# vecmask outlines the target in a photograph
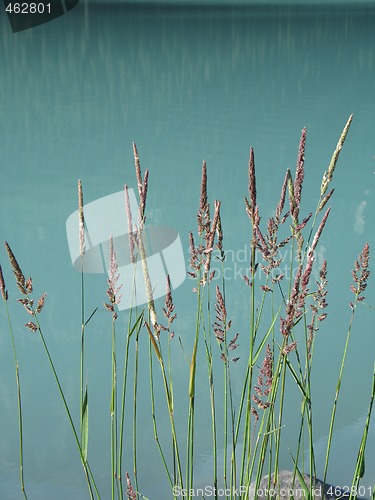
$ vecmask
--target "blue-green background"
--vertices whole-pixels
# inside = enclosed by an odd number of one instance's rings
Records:
[[[207,160],[210,201],[221,199],[225,244],[230,251],[248,251],[251,232],[242,197],[247,193],[247,167],[249,146],[255,149],[259,203],[263,223],[275,208],[286,168],[294,169],[301,129],[307,126],[306,171],[302,208],[307,213],[316,207],[321,179],[349,114],[354,113],[354,119],[335,174],[333,206],[320,247],[319,259],[328,258],[329,282],[329,316],[318,333],[314,376],[315,424],[318,472],[322,470],[324,441],[350,314],[352,263],[367,240],[374,247],[375,91],[374,9],[371,3],[348,2],[330,6],[301,4],[216,7],[211,1],[209,8],[90,3],[84,2],[56,21],[14,35],[3,12],[1,16],[0,166],[1,238],[10,243],[26,275],[32,274],[36,293],[48,292],[42,323],[73,412],[78,413],[78,398],[80,327],[80,277],[71,264],[65,229],[66,218],[77,208],[76,179],[82,179],[86,203],[122,189],[124,182],[136,189],[131,144],[136,140],[143,169],[150,168],[148,222],[178,229],[188,259],[188,231],[195,228],[202,159]],[[75,445],[38,338],[22,328],[29,318],[14,300],[18,295],[3,249],[0,258],[8,286],[20,366],[25,422],[25,476],[30,498],[83,499],[88,494]],[[360,440],[360,425],[367,408],[374,357],[374,313],[363,307],[355,322],[337,417],[337,431],[328,478],[332,483],[349,484]],[[88,375],[90,394],[90,456],[104,499],[109,493],[110,316],[101,307],[91,324],[87,339]],[[21,498],[18,482],[18,444],[15,381],[5,311],[0,309],[0,498]],[[142,493],[153,500],[169,495],[153,438],[147,389],[148,370],[146,340],[141,366],[144,391],[140,396],[139,474]],[[239,331],[241,361],[232,369],[244,370],[249,316],[247,290],[240,278],[228,280],[228,314],[233,320],[233,331]],[[194,297],[190,280],[174,291],[177,312],[176,331],[190,353],[194,334]],[[197,414],[197,483],[205,485],[209,479],[210,439],[206,413]],[[291,467],[289,447],[293,449],[298,408],[291,402],[286,411],[282,467]],[[188,367],[175,338],[177,408],[185,409]],[[105,300],[106,276],[86,275],[87,313]],[[375,483],[375,435],[371,429],[364,484],[371,486]],[[160,395],[159,414],[161,435],[168,435],[169,421]],[[366,294],[368,303],[375,305],[373,283]],[[203,356],[199,373],[203,385],[207,381]],[[119,315],[119,331],[126,324],[126,314]],[[234,385],[237,397],[240,391],[240,381]],[[130,450],[126,465],[131,468]]]

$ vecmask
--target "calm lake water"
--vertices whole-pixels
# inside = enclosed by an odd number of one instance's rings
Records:
[[[246,339],[249,321],[247,290],[241,277],[248,267],[250,226],[242,200],[247,191],[247,167],[249,147],[254,146],[260,207],[263,223],[275,208],[286,168],[294,169],[301,129],[307,126],[306,173],[302,205],[306,214],[315,208],[322,176],[350,113],[355,116],[335,174],[333,207],[320,248],[319,259],[327,258],[329,273],[329,315],[316,340],[314,386],[317,467],[321,475],[332,400],[350,315],[350,274],[354,261],[366,241],[375,249],[374,227],[375,149],[375,47],[374,42],[375,8],[360,4],[330,7],[273,6],[186,8],[90,4],[82,3],[65,16],[36,28],[13,34],[3,12],[1,16],[1,71],[0,116],[1,132],[0,233],[11,245],[26,275],[32,274],[36,295],[48,292],[42,318],[48,343],[74,415],[79,415],[80,276],[72,266],[66,232],[66,220],[77,208],[77,179],[82,179],[86,204],[121,190],[125,183],[136,190],[131,143],[136,141],[143,169],[150,168],[147,220],[150,224],[174,228],[180,235],[185,258],[188,263],[188,230],[195,229],[202,159],[207,160],[210,201],[221,199],[225,245],[232,257],[228,260],[227,309],[240,338],[238,370],[241,374],[246,364]],[[19,297],[3,249],[0,256],[10,295],[10,306],[19,358],[25,425],[25,479],[30,499],[80,499],[89,497],[75,444],[38,337],[26,331],[27,316],[14,299]],[[337,484],[350,484],[369,398],[375,348],[374,313],[363,307],[356,318],[343,383],[328,481]],[[90,462],[104,499],[110,496],[109,406],[111,375],[110,315],[104,310],[106,274],[86,274],[86,314],[100,306],[90,325],[87,340],[87,376],[90,393]],[[17,406],[13,362],[4,307],[0,307],[0,499],[21,499],[18,478],[18,445]],[[144,338],[140,356],[142,379],[139,407],[138,467],[141,492],[152,500],[170,497],[153,436],[148,389],[147,342]],[[194,334],[194,296],[190,279],[174,291],[177,314],[173,355],[176,362],[176,409],[186,403],[188,368],[176,337],[181,335],[186,351],[191,352]],[[210,434],[205,411],[197,416],[197,484],[205,485],[210,477]],[[286,407],[284,448],[281,453],[282,468],[291,468],[289,449],[293,447],[298,414]],[[375,430],[371,427],[364,484],[372,487],[375,482]],[[160,435],[168,435],[169,424],[163,394],[159,392]],[[129,429],[125,465],[131,471],[131,433]],[[204,353],[198,373],[203,386],[207,382]],[[367,303],[375,305],[374,282],[366,290]],[[119,332],[126,326],[127,312],[119,313]],[[233,383],[237,399],[240,393],[240,377]],[[178,423],[180,429],[185,423],[185,416]]]

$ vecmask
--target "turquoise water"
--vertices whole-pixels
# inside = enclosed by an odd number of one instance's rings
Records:
[[[319,471],[323,463],[322,444],[327,434],[330,407],[350,313],[350,272],[355,258],[367,240],[373,248],[374,186],[375,54],[373,36],[375,9],[365,5],[326,7],[185,8],[108,6],[81,4],[65,16],[34,29],[13,34],[3,13],[1,20],[1,201],[0,233],[11,245],[26,275],[32,275],[37,294],[48,293],[42,319],[49,345],[73,410],[77,415],[80,331],[80,277],[71,263],[65,225],[67,219],[76,209],[76,179],[82,179],[86,204],[123,189],[124,182],[136,190],[131,143],[136,140],[143,169],[150,168],[147,222],[177,229],[188,261],[188,231],[195,228],[202,159],[207,160],[210,201],[221,199],[226,249],[230,250],[233,273],[227,283],[228,309],[243,350],[239,371],[245,366],[248,317],[246,290],[239,275],[246,267],[243,257],[249,255],[250,225],[242,202],[247,190],[248,147],[254,146],[260,207],[263,221],[273,212],[286,168],[294,169],[301,129],[307,126],[306,179],[302,198],[306,213],[315,206],[322,176],[349,114],[355,117],[335,175],[333,207],[318,256],[329,260],[329,315],[317,343],[315,381],[317,405],[315,427]],[[10,292],[20,365],[25,419],[25,476],[30,498],[87,498],[86,485],[73,439],[38,339],[22,327],[29,320],[13,299],[18,296],[2,250],[0,257]],[[337,420],[338,428],[328,480],[332,483],[348,484],[360,437],[358,422],[364,419],[369,396],[374,347],[373,314],[364,308],[356,320]],[[110,318],[102,306],[93,320],[88,343],[88,381],[93,390],[90,409],[91,440],[90,445],[91,462],[105,499],[110,492],[109,465]],[[5,313],[1,307],[0,418],[0,498],[21,498],[18,483],[18,442],[14,374]],[[140,401],[139,472],[142,493],[152,499],[162,498],[166,488],[150,425],[149,402],[146,389]],[[192,284],[188,279],[174,292],[177,314],[176,331],[191,352],[194,322]],[[202,435],[197,446],[197,481],[205,485],[210,440],[204,413],[197,416]],[[86,274],[87,314],[105,301],[106,275]],[[364,482],[367,486],[375,483],[375,435],[371,430]],[[295,416],[287,413],[286,444],[282,454],[283,467],[289,467]],[[174,351],[178,367],[176,379],[186,380],[188,368],[176,341]],[[186,384],[180,383],[176,404],[184,407]],[[145,343],[142,367],[147,388],[148,367]],[[366,293],[368,303],[375,304],[373,283]],[[160,433],[168,433],[168,418],[161,418]],[[120,313],[119,328],[126,323],[126,313]],[[199,374],[206,381],[204,367]]]

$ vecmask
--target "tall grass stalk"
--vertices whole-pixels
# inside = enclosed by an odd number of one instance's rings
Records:
[[[173,398],[172,398],[165,367],[164,361],[157,341],[147,321],[144,322],[147,329],[152,347],[153,347],[153,351],[158,359],[161,371],[163,382],[168,411],[171,429],[171,434],[173,446],[173,458],[176,462],[176,476],[174,479],[174,485],[178,485],[182,488],[184,483],[183,478],[178,439],[177,438],[174,416]]]
[[[217,422],[216,415],[215,392],[214,380],[213,361],[213,356],[211,346],[209,341],[205,340],[206,360],[207,360],[208,374],[209,387],[210,397],[211,421],[212,436],[213,456],[213,485],[215,489],[215,494],[214,498],[217,500],[218,478],[218,461],[217,438]]]
[[[124,443],[125,423],[126,412],[125,412],[127,388],[129,353],[130,341],[135,331],[138,347],[138,336],[142,323],[144,311],[138,314],[136,303],[137,298],[136,281],[136,263],[137,261],[135,251],[134,230],[127,184],[124,187],[126,216],[128,224],[129,256],[133,269],[133,277],[131,291],[131,307],[130,305],[127,327],[123,372],[123,377],[121,403],[121,411],[119,433],[118,460],[118,477],[120,500],[124,497],[123,480],[123,467],[122,467]],[[137,316],[133,325],[133,312]],[[130,484],[130,478],[126,481]]]
[[[327,445],[326,456],[325,461],[323,482],[325,483],[328,471],[329,459],[330,454],[338,400],[340,392],[346,358],[355,315],[358,304],[364,300],[364,296],[363,293],[367,286],[367,281],[370,273],[368,269],[369,265],[369,246],[367,242],[354,264],[354,268],[352,274],[354,284],[351,285],[351,289],[354,294],[354,301],[350,303],[351,313],[344,349],[336,389],[331,416]],[[372,410],[372,403],[370,407]]]
[[[136,333],[135,340],[134,366],[133,394],[133,419],[132,438],[133,450],[132,448],[133,456],[133,470],[135,481],[136,490],[139,490],[138,478],[137,457],[137,403],[138,385],[138,381],[139,351],[139,336],[140,332],[139,329]]]
[[[120,498],[123,498],[124,493],[123,490],[123,470],[122,466],[124,442],[125,422],[125,417],[126,415],[125,408],[127,389],[128,368],[129,354],[130,340],[134,333],[137,338],[142,324],[143,316],[143,310],[138,316],[133,325],[132,324],[132,318],[133,308],[131,308],[129,314],[128,329],[126,339],[124,364],[123,373],[123,381],[121,403],[121,411],[119,431],[118,463],[118,477],[120,493]]]
[[[109,259],[110,257],[109,270],[109,277],[107,281],[108,285],[107,294],[109,302],[104,304],[105,308],[112,313],[111,338],[111,386],[110,409],[111,470],[111,481],[112,499],[115,499],[115,491],[119,496],[120,488],[117,480],[118,476],[118,436],[117,417],[118,413],[117,404],[117,375],[116,340],[116,322],[118,315],[115,309],[120,302],[122,297],[119,292],[123,284],[118,285],[119,276],[116,255],[114,249],[113,238],[111,234],[110,239]]]
[[[164,387],[167,406],[171,428],[172,448],[173,461],[175,470],[174,479],[174,484],[183,487],[183,478],[179,447],[176,430],[174,416],[173,387],[167,373],[170,375],[170,370],[166,370],[161,348],[160,339],[160,334],[161,326],[158,322],[153,295],[152,285],[148,268],[148,262],[143,237],[145,222],[145,210],[147,198],[148,180],[148,170],[146,170],[142,180],[141,170],[138,152],[135,144],[133,142],[133,149],[140,202],[138,218],[137,237],[137,243],[142,267],[145,289],[148,301],[148,312],[149,322],[145,321],[145,325],[149,335],[150,343],[159,362]],[[152,374],[151,370],[151,382],[150,386],[153,391]],[[163,454],[160,445],[159,449],[163,460]],[[150,367],[152,371],[152,363],[150,360]],[[152,402],[152,407],[154,410],[154,402]],[[152,401],[154,401],[154,395],[152,395]]]
[[[83,262],[81,262],[81,339],[80,362],[80,427],[81,445],[84,457],[87,461],[88,447],[88,437],[89,433],[88,420],[88,388],[87,381],[85,385],[84,383],[85,348],[85,333],[86,323],[84,309],[85,305],[84,292],[84,277]]]
[[[1,265],[0,266],[0,290],[5,306],[8,323],[8,329],[12,347],[16,381],[17,393],[18,417],[19,439],[19,457],[20,477],[20,481],[22,493],[25,499],[27,499],[24,478],[24,470],[23,447],[23,425],[22,410],[21,389],[19,373],[19,366],[13,330],[8,304],[8,292],[6,288]]]
[[[149,346],[149,352],[150,374],[150,384],[151,406],[151,410],[153,426],[154,437],[167,477],[169,484],[172,490],[175,483],[174,479],[176,476],[176,467],[175,460],[173,460],[173,469],[171,474],[164,451],[159,438],[156,413],[155,406],[155,398],[153,372],[153,366],[152,343],[150,339]],[[172,444],[172,456],[175,457],[173,442]],[[174,498],[178,498],[175,495]]]
[[[112,320],[112,339],[111,343],[112,375],[111,400],[110,406],[111,426],[111,456],[112,478],[112,499],[116,498],[115,497],[115,486],[117,486],[116,478],[117,476],[117,378],[116,355],[116,335],[115,324]]]
[[[370,423],[375,395],[375,363],[374,365],[373,374],[372,387],[369,405],[365,423],[358,452],[357,460],[352,482],[352,486],[349,499],[350,500],[357,498],[357,494],[360,480],[364,476],[365,470],[365,452],[369,430]],[[373,489],[372,499],[375,494]]]
[[[224,316],[223,317],[222,329],[225,334],[221,348],[224,364],[224,456],[224,471],[223,476],[225,488],[227,486],[228,436],[228,410],[230,419],[231,454],[230,463],[230,498],[232,498],[232,492],[236,489],[237,481],[237,466],[236,447],[235,424],[235,413],[233,400],[231,374],[229,359],[229,350],[233,351],[239,346],[236,343],[238,335],[237,333],[232,341],[228,341],[227,334],[231,325],[231,321],[228,322],[226,315],[225,299],[226,295],[225,291],[224,264],[226,256],[223,246],[223,230],[220,216],[219,216],[217,228],[218,241],[216,246],[219,254],[216,258],[221,263],[222,281],[221,279],[222,299]],[[216,323],[220,317],[220,289],[216,288],[217,299],[216,310]],[[215,331],[215,323],[214,325],[214,333]],[[228,408],[228,401],[229,403],[229,411]]]
[[[81,268],[80,272],[81,278],[81,338],[80,361],[80,436],[83,455],[85,460],[87,460],[88,450],[89,425],[88,418],[88,389],[87,382],[84,387],[85,345],[85,329],[87,324],[95,313],[95,309],[87,321],[85,319],[85,303],[84,270],[85,240],[85,234],[84,229],[85,225],[84,220],[84,215],[83,192],[81,180],[78,180],[78,205],[79,227],[80,262]]]

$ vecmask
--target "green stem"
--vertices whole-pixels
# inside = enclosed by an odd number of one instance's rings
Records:
[[[135,359],[134,374],[133,391],[134,389],[133,400],[133,469],[135,481],[135,488],[137,492],[139,490],[138,486],[137,463],[137,401],[138,379],[138,374],[139,352],[139,329],[136,334],[135,347]]]
[[[82,426],[83,412],[84,390],[84,385],[83,381],[84,377],[84,347],[85,325],[85,318],[84,307],[85,303],[84,298],[84,282],[83,263],[83,259],[81,256],[81,341],[80,364],[80,423],[81,443],[82,446]]]
[[[115,488],[117,485],[116,477],[117,475],[117,383],[116,376],[117,378],[116,359],[116,346],[115,323],[115,319],[113,316],[112,323],[112,346],[111,350],[112,368],[112,374],[111,397],[110,408],[111,434],[111,480],[112,500],[114,500],[115,496]]]
[[[375,365],[374,363],[372,388],[369,406],[368,412],[364,428],[357,459],[356,466],[352,483],[351,493],[349,499],[349,500],[356,499],[358,496],[352,493],[358,491],[358,487],[360,480],[363,476],[365,471],[365,451],[369,428],[372,411],[375,395]],[[373,492],[372,498],[374,498],[374,494]]]
[[[151,346],[151,339],[149,342],[149,357],[150,379],[150,387],[151,405],[151,409],[153,425],[154,437],[162,460],[167,477],[172,491],[174,485],[172,477],[167,464],[163,450],[161,444],[159,440],[157,424],[155,408],[155,395],[154,391],[153,370],[153,362]],[[174,445],[173,447],[173,456],[174,454]],[[175,500],[177,497],[175,494],[174,496]]]
[[[27,499],[24,480],[24,473],[23,450],[23,427],[22,408],[21,393],[19,373],[19,367],[15,343],[11,321],[8,306],[7,301],[4,297],[4,302],[5,304],[7,317],[8,319],[9,333],[12,345],[13,355],[15,370],[16,381],[17,391],[18,413],[19,439],[19,455],[20,477],[21,488],[24,498]]]
[[[328,471],[328,465],[330,453],[333,434],[333,430],[334,426],[336,413],[337,409],[337,404],[340,392],[343,373],[347,352],[348,347],[353,323],[357,302],[358,295],[356,295],[355,301],[353,305],[352,312],[348,329],[346,339],[339,375],[337,383],[336,390],[331,416],[328,438],[326,454],[325,462],[323,479],[323,483],[325,484]]]
[[[241,463],[240,480],[241,485],[245,484],[245,471],[249,464],[252,451],[251,440],[251,397],[253,370],[254,363],[253,362],[255,338],[256,336],[256,329],[255,294],[255,277],[256,253],[254,229],[253,230],[253,234],[250,267],[251,265],[251,278],[250,311],[249,353],[248,363],[242,393],[240,409],[238,417],[236,432],[236,441],[238,433],[242,415],[243,404],[246,396],[246,406],[243,441],[243,447]]]

